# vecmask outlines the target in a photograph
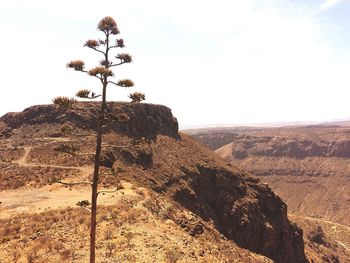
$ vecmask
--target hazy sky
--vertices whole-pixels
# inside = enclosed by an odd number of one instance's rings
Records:
[[[130,91],[141,91],[146,94],[147,102],[168,105],[183,127],[191,125],[247,123],[285,121],[318,121],[350,117],[350,0],[311,0],[307,1],[267,0],[224,0],[210,1],[188,0],[166,1],[156,0],[102,1],[76,0],[72,1],[13,0],[0,3],[0,29],[1,35],[0,62],[1,78],[0,116],[10,111],[20,111],[31,105],[50,103],[52,98],[60,95],[73,96],[78,89],[86,88],[99,92],[99,84],[94,78],[67,70],[65,64],[74,59],[82,59],[92,68],[100,58],[83,45],[87,39],[102,37],[96,29],[97,22],[106,15],[115,17],[127,47],[124,51],[133,55],[134,63],[115,69],[117,78],[129,77],[135,81],[136,87],[127,91],[121,88],[109,87],[109,100],[126,100]]]

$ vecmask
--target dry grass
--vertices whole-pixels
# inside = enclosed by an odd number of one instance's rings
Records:
[[[145,197],[146,190],[134,187],[133,194],[124,194],[122,199],[115,206],[100,206],[98,214],[97,254],[98,262],[114,262],[118,259],[122,262],[231,262],[235,259],[241,258],[243,262],[270,262],[270,261],[239,248],[233,243],[226,240],[216,231],[211,228],[201,235],[194,237],[189,234],[186,229],[181,228],[174,219],[178,217],[190,219],[193,215],[165,197],[152,192],[147,192]],[[79,208],[69,208],[62,210],[54,210],[38,214],[17,216],[7,220],[0,220],[0,234],[2,238],[0,242],[0,258],[4,258],[11,262],[87,262],[88,258],[89,232],[89,213]],[[141,196],[134,192],[142,192]]]

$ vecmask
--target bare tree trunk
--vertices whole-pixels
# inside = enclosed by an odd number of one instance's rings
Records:
[[[103,85],[102,96],[102,101],[98,123],[97,131],[96,146],[95,158],[94,163],[94,169],[92,189],[91,206],[92,204],[91,211],[91,216],[90,237],[90,263],[95,263],[96,236],[97,202],[98,193],[99,173],[101,154],[102,136],[103,132],[102,130],[105,118],[106,102],[106,91],[108,83],[107,75],[106,77],[105,75],[101,81]],[[109,36],[107,33],[106,38],[106,44],[105,61],[108,61],[109,41]],[[104,66],[107,68],[109,66]]]
[[[96,233],[96,227],[97,205],[98,188],[99,176],[99,172],[101,152],[102,136],[102,129],[104,118],[105,107],[106,103],[105,100],[105,96],[103,96],[99,119],[98,124],[97,131],[96,148],[94,166],[93,182],[92,186],[92,190],[91,205],[92,203],[91,211],[91,215],[90,238],[90,263],[95,263],[95,255]]]

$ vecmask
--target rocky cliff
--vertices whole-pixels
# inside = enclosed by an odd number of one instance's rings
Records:
[[[164,106],[139,103],[127,103],[107,102],[107,116],[111,119],[115,118],[117,121],[108,126],[109,128],[116,132],[125,134],[129,136],[152,138],[157,134],[161,134],[177,138],[178,124],[176,119],[172,114],[170,109]],[[69,124],[77,128],[88,130],[94,130],[97,125],[97,117],[98,103],[88,102],[90,103],[76,103],[74,109],[66,110],[54,105],[43,105],[33,106],[24,110],[23,112],[6,114],[0,118],[0,122],[2,122],[8,127],[14,129],[25,125],[60,124]],[[119,121],[117,120],[122,119],[125,113],[128,117],[128,121]]]
[[[271,186],[274,191],[286,201],[290,212],[303,215],[322,218],[346,225],[350,224],[349,214],[350,210],[349,201],[350,185],[349,177],[350,171],[349,167],[350,149],[350,130],[348,126],[321,125],[317,126],[272,128],[231,129],[228,136],[236,135],[233,141],[217,149],[216,152],[225,159],[260,178]],[[212,142],[224,137],[216,133],[205,133],[208,138],[204,139],[204,134],[197,138],[204,142]]]
[[[290,263],[307,262],[304,251],[303,232],[298,226],[288,220],[286,204],[266,185],[222,161],[204,146],[187,136],[178,132],[177,122],[167,107],[157,105],[140,104],[108,103],[108,117],[119,119],[119,124],[112,124],[105,130],[104,143],[111,146],[104,150],[102,164],[105,170],[118,175],[104,178],[100,183],[105,187],[115,187],[121,179],[153,190],[161,196],[170,198],[209,224],[213,225],[220,233],[240,246],[268,257],[276,262]],[[21,180],[21,185],[6,184],[5,189],[29,186],[34,180],[37,187],[42,187],[55,176],[66,177],[59,169],[65,168],[87,167],[92,161],[83,154],[74,158],[64,153],[58,153],[55,149],[63,142],[72,144],[80,153],[93,152],[95,139],[93,133],[96,122],[96,103],[79,103],[79,109],[63,110],[51,105],[35,106],[27,109],[21,113],[11,113],[0,118],[1,130],[3,135],[1,144],[4,149],[4,160],[14,159],[14,163],[6,163],[0,173],[1,181],[9,181],[14,171],[20,171],[21,176],[16,176],[17,180]],[[190,225],[187,221],[175,220],[179,226],[189,230],[195,236],[205,235],[207,229],[201,224]],[[112,148],[116,144],[126,145],[134,136],[150,139],[135,148]],[[72,135],[61,132],[67,124],[75,131]],[[28,171],[32,165],[40,176]],[[129,117],[124,119],[120,121],[121,113]],[[9,155],[12,150],[16,150],[16,156]],[[24,153],[24,157],[16,159]],[[55,168],[55,172],[48,171]],[[82,133],[85,137],[81,138]]]

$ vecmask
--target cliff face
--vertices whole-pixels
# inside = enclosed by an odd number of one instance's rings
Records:
[[[350,224],[349,214],[350,210],[349,202],[350,184],[349,176],[350,172],[349,162],[350,154],[350,128],[346,126],[312,126],[306,127],[262,128],[239,129],[228,131],[236,134],[234,140],[215,151],[226,160],[255,175],[268,184],[288,204],[289,212],[307,216],[318,217],[338,223],[348,225]],[[215,141],[223,136],[217,137],[217,133],[207,134],[207,138],[199,137],[204,142]]]
[[[109,117],[122,118],[122,114],[126,114],[129,119],[125,122],[120,122],[120,124],[112,124],[109,126],[113,131],[131,136],[153,138],[157,134],[161,134],[173,137],[178,139],[178,124],[176,119],[172,114],[170,109],[161,105],[156,105],[136,103],[132,104],[128,103],[124,103],[108,102],[107,111]],[[13,129],[25,125],[60,124],[70,124],[77,128],[94,130],[97,125],[97,117],[98,103],[88,102],[90,103],[77,103],[75,110],[65,110],[53,105],[42,105],[30,107],[19,113],[8,113],[0,118],[0,122],[4,123],[9,127]]]
[[[233,142],[230,146],[232,150],[232,155],[234,158],[243,159],[249,156],[258,156],[281,157],[295,158],[302,159],[308,157],[329,157],[350,158],[350,140],[324,140],[318,141],[307,139],[303,139],[284,136],[259,136],[236,134],[238,133],[227,133],[197,134],[192,136],[205,144],[212,149],[216,150],[224,146],[226,152],[228,147],[227,145]]]
[[[278,262],[306,262],[304,251],[303,236],[303,230],[288,220],[287,215],[287,207],[279,197],[275,195],[267,185],[261,184],[258,180],[241,175],[234,174],[224,169],[219,169],[206,166],[198,166],[198,172],[185,172],[192,178],[189,189],[183,188],[175,193],[175,199],[192,211],[204,218],[213,220],[217,228],[227,237],[243,247],[264,255]]]
[[[290,222],[287,217],[287,206],[272,191],[268,186],[227,164],[206,148],[188,136],[178,133],[177,121],[172,115],[170,109],[160,105],[108,103],[108,111],[110,118],[125,113],[129,119],[121,124],[112,124],[106,131],[104,142],[110,145],[129,142],[131,137],[142,136],[151,140],[134,149],[104,149],[102,164],[106,170],[119,171],[117,177],[108,177],[101,182],[106,187],[115,187],[120,179],[132,182],[153,190],[176,201],[183,207],[188,209],[207,222],[213,224],[217,230],[240,246],[264,255],[278,262],[289,263],[307,262],[304,251],[302,231],[298,226]],[[67,166],[71,167],[92,165],[88,158],[78,157],[76,161],[69,156],[55,152],[55,147],[65,140],[85,152],[92,152],[94,148],[94,136],[81,138],[59,133],[63,125],[71,125],[80,132],[92,135],[96,122],[95,114],[96,110],[96,103],[80,103],[79,107],[92,109],[78,110],[62,110],[50,105],[30,107],[21,113],[11,113],[0,118],[3,124],[2,131],[6,130],[6,145],[11,140],[14,149],[18,150],[18,155],[27,152],[27,160],[31,163],[41,163],[36,167],[39,174],[41,168],[48,164],[58,167]],[[26,185],[33,181],[32,174],[26,172],[27,166],[21,168],[22,177],[17,177],[24,182],[20,185]],[[197,225],[191,230],[193,235],[205,234],[205,228],[201,225]],[[9,169],[1,169],[0,179],[8,178],[8,171],[17,167],[11,164]],[[187,227],[188,222],[178,222],[181,227]],[[54,176],[44,171],[42,176]],[[48,137],[51,141],[45,144]],[[41,180],[38,184],[44,184]]]
[[[226,133],[222,132],[223,133],[217,132],[215,132],[210,134],[206,133],[193,134],[192,136],[196,139],[200,141],[209,147],[210,149],[215,150],[235,140],[239,135],[235,133],[229,133],[231,132]]]

